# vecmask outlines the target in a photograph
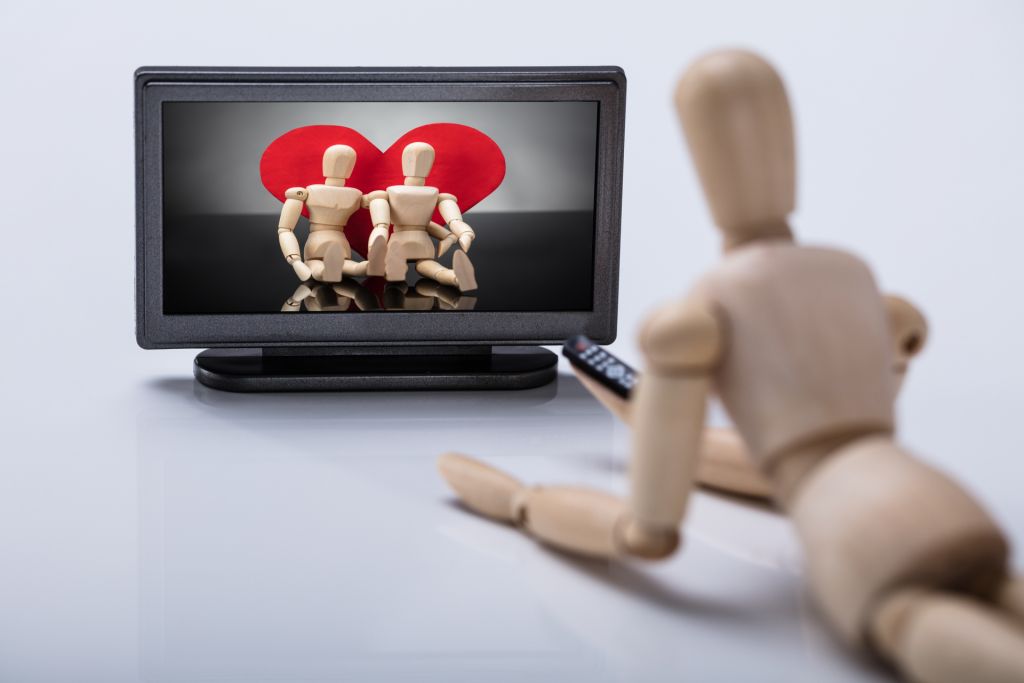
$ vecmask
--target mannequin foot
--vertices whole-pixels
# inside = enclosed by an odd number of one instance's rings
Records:
[[[387,238],[382,235],[373,239],[368,249],[367,260],[368,265],[366,274],[369,276],[381,276],[386,274]]]
[[[329,245],[325,251],[323,258],[324,269],[319,279],[325,282],[339,282],[342,278],[344,264],[346,259],[344,249],[342,245],[338,243],[334,243]]]
[[[477,282],[475,276],[475,270],[465,251],[458,250],[453,256],[452,263],[452,268],[456,276],[458,289],[463,292],[472,291],[478,288]]]

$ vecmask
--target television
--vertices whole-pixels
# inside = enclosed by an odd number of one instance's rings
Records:
[[[284,68],[142,67],[135,74],[136,176],[136,336],[141,348],[204,348],[193,363],[196,379],[214,388],[238,391],[518,388],[538,386],[555,378],[557,356],[542,348],[581,333],[603,344],[615,338],[626,76],[618,67],[441,68]]]

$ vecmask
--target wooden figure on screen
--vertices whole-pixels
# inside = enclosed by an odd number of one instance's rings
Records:
[[[348,145],[332,145],[325,150],[323,158],[324,183],[303,187],[292,187],[286,191],[278,228],[280,246],[286,259],[293,267],[300,280],[314,279],[332,283],[340,282],[343,276],[353,277],[383,275],[386,249],[386,227],[383,234],[377,229],[371,234],[367,261],[357,262],[351,260],[352,251],[344,232],[348,219],[364,205],[365,198],[360,190],[346,186],[346,181],[352,174],[356,161],[356,151]],[[293,234],[304,205],[309,212],[310,232],[300,259],[298,239]]]
[[[440,192],[438,188],[425,185],[434,162],[435,152],[432,146],[423,142],[412,142],[403,148],[402,165],[405,183],[367,194],[367,203],[375,229],[393,224],[394,228],[387,245],[386,278],[389,282],[405,282],[409,261],[415,261],[418,274],[442,284],[455,287],[464,292],[477,289],[474,269],[467,253],[475,237],[474,231],[463,219],[455,196]],[[451,268],[446,268],[435,260],[444,255],[457,240],[460,249],[453,254]],[[448,227],[444,227],[431,220],[435,210],[439,210]],[[439,241],[436,249],[431,237]]]
[[[985,510],[948,477],[909,454],[895,436],[893,404],[908,359],[921,350],[926,334],[924,319],[909,302],[880,293],[867,264],[847,252],[796,244],[787,219],[795,206],[794,140],[790,109],[782,81],[769,64],[751,53],[728,50],[699,59],[682,77],[676,96],[679,114],[714,220],[724,235],[722,262],[699,280],[685,299],[656,311],[639,333],[646,366],[630,401],[629,420],[633,429],[630,496],[626,501],[595,491],[570,487],[531,487],[468,457],[448,453],[438,463],[444,476],[470,509],[517,525],[551,546],[590,556],[663,558],[675,550],[704,439],[705,405],[712,391],[722,400],[751,459],[772,486],[776,503],[790,515],[805,549],[810,588],[827,621],[847,644],[879,655],[912,680],[939,683],[966,681],[1024,681],[1024,581],[1011,575],[1007,540]]]

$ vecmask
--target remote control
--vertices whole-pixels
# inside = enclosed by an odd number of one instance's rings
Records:
[[[572,338],[565,342],[562,352],[574,366],[609,390],[627,400],[637,380],[637,374],[635,370],[585,336],[580,335]]]

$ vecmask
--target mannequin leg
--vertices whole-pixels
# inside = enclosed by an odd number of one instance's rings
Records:
[[[457,251],[453,256],[453,268],[447,268],[433,260],[421,260],[417,262],[416,269],[419,274],[445,285],[456,287],[462,292],[472,291],[478,288],[476,282],[474,269],[465,252]]]
[[[452,269],[446,268],[436,261],[430,260],[421,260],[416,262],[416,269],[419,274],[442,284],[450,286],[457,287],[458,284],[455,273]]]
[[[368,271],[369,261],[357,262],[347,259],[343,262],[342,269],[342,274],[347,277],[362,277],[366,275]]]
[[[323,266],[318,279],[325,282],[339,282],[342,277],[343,267],[346,261],[345,250],[342,244],[338,242],[333,242],[327,246],[323,254],[322,262]]]
[[[602,492],[574,487],[528,487],[512,477],[479,461],[457,454],[450,453],[441,456],[437,464],[443,476],[465,505],[474,511],[495,520],[516,525],[539,540],[563,551],[591,557],[614,557],[625,553],[619,537],[627,515],[627,507],[624,501]]]
[[[467,254],[461,250],[457,250],[452,257],[452,267],[456,277],[460,291],[464,292],[478,290],[477,282],[475,276],[475,270]]]
[[[387,229],[377,226],[370,235],[366,261],[368,264],[368,269],[367,274],[371,276],[382,276],[386,274],[386,257],[388,249],[388,236]]]
[[[392,242],[388,246],[387,252],[385,258],[385,277],[388,282],[405,282],[407,272],[408,268],[406,255],[400,244]]]
[[[910,680],[922,683],[955,683],[965,681],[976,683],[1021,683],[1024,679],[1024,631],[992,606],[969,597],[932,590],[910,588],[897,591],[881,601],[874,611],[871,635],[876,648]]]
[[[1024,577],[1010,577],[1003,584],[998,591],[996,599],[996,603],[1024,628]]]

